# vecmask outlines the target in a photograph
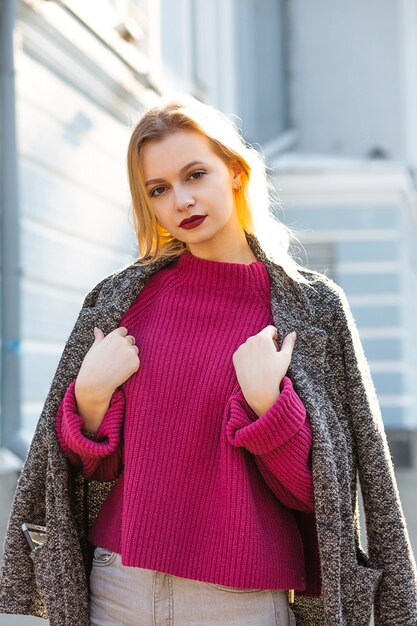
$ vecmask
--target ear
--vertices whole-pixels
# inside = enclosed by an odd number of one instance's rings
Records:
[[[240,164],[237,160],[234,160],[229,166],[229,167],[231,174],[233,188],[239,186],[242,172],[242,168]]]

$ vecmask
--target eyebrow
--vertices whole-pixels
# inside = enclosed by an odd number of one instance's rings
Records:
[[[199,160],[195,160],[191,162],[190,162],[184,166],[180,169],[180,173],[182,173],[192,166],[198,164],[204,164],[204,162]],[[155,178],[157,179],[151,179],[145,182],[145,185],[149,185],[149,184],[163,181],[165,179],[159,178]]]

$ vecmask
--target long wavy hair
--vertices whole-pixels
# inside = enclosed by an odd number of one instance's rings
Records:
[[[127,152],[127,166],[138,249],[141,253],[137,261],[145,265],[154,262],[163,257],[176,257],[187,249],[187,245],[170,234],[158,221],[153,211],[145,185],[142,163],[142,148],[148,142],[161,139],[171,133],[181,129],[196,131],[208,139],[214,152],[227,165],[238,161],[241,167],[240,189],[234,191],[235,206],[242,229],[256,237],[266,256],[272,261],[280,265],[286,273],[298,282],[309,283],[299,271],[308,269],[297,263],[290,250],[293,241],[298,241],[295,231],[281,222],[271,211],[271,204],[279,202],[272,185],[269,181],[263,156],[253,147],[246,142],[239,129],[227,115],[210,105],[201,102],[189,94],[181,93],[162,97],[142,112],[132,131]]]

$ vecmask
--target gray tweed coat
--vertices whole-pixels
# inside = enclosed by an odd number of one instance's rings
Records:
[[[296,329],[297,339],[288,373],[306,407],[313,431],[312,463],[316,509],[315,530],[319,548],[322,585],[321,597],[308,597],[296,592],[293,608],[297,626],[368,626],[373,605],[376,626],[417,626],[416,571],[375,390],[354,320],[342,289],[322,274],[304,271],[314,288],[297,283],[286,275],[282,268],[267,258],[254,235],[245,234],[257,259],[263,261],[271,277],[271,307],[280,342],[287,333]],[[51,384],[30,448],[19,478],[7,529],[0,575],[0,612],[34,615],[49,619],[52,626],[88,626],[88,579],[92,561],[92,547],[86,539],[86,533],[113,484],[85,480],[79,471],[69,464],[59,445],[55,432],[55,415],[68,384],[76,377],[83,359],[94,340],[93,327],[98,326],[107,334],[119,325],[119,321],[150,277],[171,260],[160,260],[148,267],[135,262],[105,278],[88,293],[66,344]],[[21,530],[24,521],[47,526],[47,541],[32,554]],[[360,481],[366,517],[368,554],[360,547],[357,490],[357,477]]]

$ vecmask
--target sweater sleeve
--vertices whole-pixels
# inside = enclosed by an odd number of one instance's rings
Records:
[[[313,486],[310,455],[312,442],[312,430],[306,414],[306,409],[294,389],[290,378],[285,375],[280,386],[280,396],[268,411],[259,417],[248,404],[240,388],[231,396],[226,428],[228,441],[236,447],[244,447],[255,456],[256,463],[266,483],[285,506],[306,512],[314,512]]]
[[[116,389],[111,398],[109,406],[99,427],[94,435],[83,431],[84,423],[82,418],[77,412],[75,393],[75,380],[73,380],[68,387],[58,409],[56,417],[56,434],[62,450],[72,464],[81,470],[84,478],[102,481],[108,481],[115,480],[120,474],[123,463],[123,442],[121,434],[125,410],[125,396],[122,388]]]

